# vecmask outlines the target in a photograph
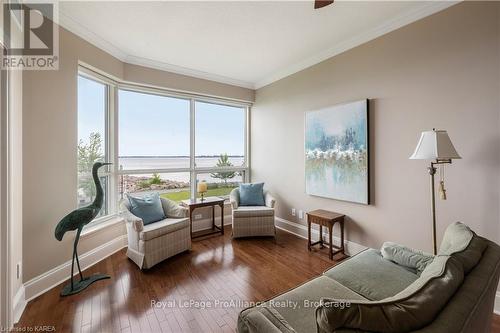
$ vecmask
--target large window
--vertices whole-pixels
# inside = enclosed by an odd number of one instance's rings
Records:
[[[141,196],[153,192],[159,192],[162,197],[178,201],[197,197],[197,182],[202,181],[208,182],[208,196],[227,197],[230,191],[242,182],[249,181],[249,169],[247,151],[247,121],[249,109],[248,105],[212,98],[208,98],[119,83],[84,68],[78,78],[78,203],[82,207],[95,199],[95,191],[90,173],[92,164],[98,160],[113,162],[109,170],[100,170],[101,181],[105,190],[106,203],[100,217],[117,213],[118,202],[127,194]]]
[[[109,161],[108,136],[108,127],[109,107],[108,98],[109,90],[107,85],[83,76],[78,76],[78,144],[77,149],[78,167],[78,187],[77,191],[78,203],[78,208],[89,204],[95,199],[96,191],[92,174],[92,165],[98,161]],[[101,167],[100,174],[100,180],[105,193],[104,198],[104,204],[99,216],[109,215],[109,193],[110,177],[106,170]]]
[[[246,126],[247,108],[243,106],[227,105],[212,101],[208,102],[194,98],[173,96],[151,91],[137,91],[129,88],[126,90],[120,89],[118,94],[119,134],[119,160],[121,192],[138,196],[153,192],[159,192],[161,196],[177,201],[197,197],[196,188],[198,181],[207,181],[209,190],[207,195],[227,197],[230,191],[244,180],[247,168],[246,157]]]

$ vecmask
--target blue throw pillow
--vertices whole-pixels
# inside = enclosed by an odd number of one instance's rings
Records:
[[[263,190],[264,183],[251,183],[245,184],[243,183],[239,185],[239,192],[240,200],[239,204],[242,206],[264,206],[265,202]]]
[[[127,195],[130,205],[130,209],[131,213],[143,220],[144,225],[156,222],[162,220],[166,218],[161,202],[160,197],[158,193],[151,193],[153,194],[146,195],[140,198]]]

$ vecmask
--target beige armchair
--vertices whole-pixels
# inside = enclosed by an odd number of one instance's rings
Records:
[[[191,249],[191,245],[190,224],[187,209],[168,199],[161,198],[162,207],[167,218],[160,221],[145,225],[141,219],[130,212],[130,206],[128,200],[123,200],[121,204],[122,216],[126,222],[128,238],[128,243],[127,256],[133,261],[142,269],[151,267],[164,260],[177,254]]]
[[[275,236],[275,215],[274,208],[276,200],[271,194],[266,191],[264,192],[265,200],[265,206],[239,206],[239,189],[236,188],[231,191],[230,196],[230,201],[232,208],[232,232],[233,238],[257,236]]]

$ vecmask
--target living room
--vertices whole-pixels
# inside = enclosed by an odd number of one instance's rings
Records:
[[[110,332],[500,332],[500,294],[498,290],[500,247],[500,3],[495,1],[436,2],[432,1],[202,1],[32,2],[2,1],[1,117],[0,270],[0,328],[17,331]]]

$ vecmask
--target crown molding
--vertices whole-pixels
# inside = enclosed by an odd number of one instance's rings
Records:
[[[254,88],[258,89],[298,72],[328,59],[339,54],[377,38],[383,35],[419,20],[450,7],[462,1],[443,1],[437,2],[431,1],[427,2],[421,7],[412,10],[396,17],[372,29],[370,29],[352,38],[338,44],[322,52],[281,70],[256,83]]]
[[[93,45],[98,48],[108,53],[124,63],[127,56],[128,55],[116,46],[103,38],[94,33],[78,22],[63,12],[63,11],[60,7],[59,16],[59,25]]]
[[[130,64],[142,66],[160,70],[182,75],[189,76],[201,79],[213,81],[220,83],[252,89],[255,87],[254,83],[244,81],[223,76],[192,69],[180,66],[170,64],[150,59],[128,55],[126,57],[124,62]]]
[[[118,47],[91,31],[87,28],[65,13],[61,9],[59,15],[59,25],[93,45],[106,52],[125,63],[142,66],[178,74],[216,82],[245,88],[254,89],[254,85],[253,83],[201,71],[166,63],[150,59],[130,55],[124,52]]]
[[[445,1],[433,1],[423,2],[422,6],[400,15],[376,27],[338,44],[304,60],[282,69],[272,74],[257,82],[249,82],[206,72],[127,54],[118,47],[93,32],[66,14],[61,9],[59,15],[59,22],[61,26],[90,43],[106,52],[125,63],[156,69],[173,73],[240,87],[252,89],[258,89],[305,69],[362,44],[428,16],[443,10],[463,1],[447,0]]]

